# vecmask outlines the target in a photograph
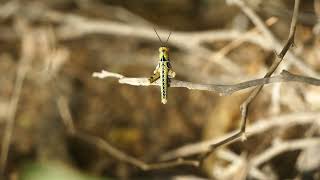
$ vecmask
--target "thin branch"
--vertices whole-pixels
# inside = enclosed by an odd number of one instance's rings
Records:
[[[12,17],[13,15],[18,14],[26,18],[30,18],[32,20],[40,20],[58,24],[57,36],[61,39],[72,39],[82,37],[89,34],[100,34],[116,36],[129,36],[153,41],[157,41],[152,30],[152,26],[144,25],[150,23],[143,23],[139,25],[135,25],[106,20],[101,20],[89,18],[80,15],[70,14],[52,10],[42,3],[21,3],[17,1],[10,2],[0,6],[0,17],[1,19]],[[207,31],[190,32],[172,31],[174,37],[167,43],[181,48],[189,50],[199,46],[205,42],[209,42],[225,40],[232,40],[237,39],[244,33],[236,30],[209,30]],[[271,44],[265,42],[265,37],[258,35],[254,36],[245,36],[244,41],[256,44],[266,49],[272,48]],[[159,34],[167,34],[169,31],[158,29],[157,30]],[[33,10],[37,8],[37,12]]]
[[[267,149],[258,155],[254,157],[249,161],[250,169],[249,174],[254,177],[258,169],[258,173],[259,171],[259,166],[265,163],[266,163],[277,156],[285,152],[291,151],[302,150],[313,146],[320,145],[320,138],[307,138],[303,139],[295,140],[282,141],[278,143]]]
[[[47,8],[44,4],[38,3],[36,4],[32,3],[22,4],[17,1],[13,1],[10,5],[12,10],[6,15],[2,15],[0,12],[0,17],[5,18],[14,14],[20,14],[25,17],[34,20],[41,20],[46,21],[60,25],[57,28],[57,36],[61,39],[72,39],[80,37],[90,34],[101,34],[117,36],[127,36],[139,38],[152,41],[156,41],[151,27],[142,25],[137,26],[125,24],[113,21],[92,19],[76,15],[69,14],[51,10]],[[232,30],[212,31],[192,32],[173,32],[175,35],[169,43],[186,51],[192,54],[200,54],[202,59],[207,59],[211,53],[206,53],[205,48],[200,45],[206,42],[209,42],[225,40],[232,40],[236,39],[244,33]],[[243,41],[249,42],[256,44],[265,49],[269,50],[273,48],[280,49],[282,44],[275,40],[273,43],[266,42],[265,37],[258,35],[252,36],[243,36]],[[318,73],[308,67],[298,58],[289,51],[288,56],[289,60],[294,62],[300,70],[308,75],[318,77]],[[252,16],[259,18],[253,23],[260,22],[263,24],[262,20],[258,17],[256,15],[255,12],[248,8],[252,15],[247,14],[252,20]],[[213,60],[216,63],[224,63],[232,65],[232,61],[227,61],[226,57],[223,61]],[[6,6],[1,6],[0,8],[1,12],[7,10]],[[168,31],[158,29],[159,33],[168,33]],[[235,0],[235,3],[241,3],[246,5],[238,0]],[[33,10],[38,7],[36,13]],[[212,57],[208,59],[212,61]],[[236,72],[240,72],[238,68]],[[263,27],[267,27],[264,24]],[[229,66],[225,66],[226,69]],[[233,69],[237,69],[234,66]]]
[[[256,27],[253,28],[246,32],[241,36],[239,38],[232,41],[226,45],[217,52],[214,52],[210,58],[214,59],[218,59],[225,56],[229,53],[234,49],[235,49],[244,43],[246,41],[244,41],[246,36],[252,36],[259,32],[258,28]],[[275,24],[278,20],[279,19],[275,17],[271,17],[265,21],[265,23],[267,26],[271,26]]]
[[[84,36],[90,34],[100,34],[116,36],[128,36],[151,41],[157,41],[151,27],[147,26],[141,26],[129,25],[122,23],[112,21],[88,19],[88,18],[76,15],[61,13],[55,11],[47,10],[40,18],[45,17],[47,21],[58,23],[60,26],[57,30],[57,35],[62,39],[72,39]],[[225,41],[237,39],[242,36],[243,32],[232,30],[207,30],[209,31],[189,32],[173,31],[174,36],[170,39],[169,44],[187,52],[195,57],[195,59],[205,60],[220,65],[221,68],[229,73],[240,72],[239,67],[235,66],[233,62],[226,57],[224,57],[223,61],[214,60],[213,58],[208,58],[211,54],[210,50],[202,45],[208,42],[221,41]],[[264,48],[271,49],[271,45],[265,42],[263,36],[257,34],[253,36],[243,36],[243,41],[259,45]],[[159,34],[169,34],[168,30],[157,29]],[[192,63],[200,63],[204,61],[195,61]]]
[[[144,25],[136,25],[128,24],[112,21],[94,19],[72,14],[63,13],[49,9],[45,4],[38,3],[36,4],[32,3],[22,4],[14,1],[11,6],[13,6],[13,12],[9,15],[15,14],[19,14],[32,20],[37,20],[49,22],[57,24],[56,33],[59,39],[73,39],[85,36],[91,34],[99,34],[117,36],[128,36],[138,38],[142,40],[156,41],[155,35],[152,30],[152,26]],[[242,41],[256,44],[263,48],[268,50],[272,49],[272,45],[270,43],[266,43],[265,39],[266,38],[259,34],[255,34],[250,36],[242,36],[243,32],[232,30],[208,30],[210,31],[187,32],[180,32],[174,31],[174,37],[170,40],[169,44],[186,51],[189,55],[195,57],[191,59],[200,59],[214,63],[220,66],[225,72],[233,74],[237,73],[238,74],[242,72],[233,62],[226,57],[223,57],[223,61],[220,61],[216,58],[208,58],[212,55],[211,50],[203,46],[206,42],[223,41],[233,40],[241,37]],[[159,34],[165,34],[169,31],[158,29]],[[197,64],[204,62],[202,61],[192,61],[192,63]],[[6,7],[0,7],[0,11],[6,9]],[[6,18],[9,16],[1,16],[0,12],[0,17]],[[37,9],[36,14],[34,11],[35,7]],[[8,39],[8,34],[4,38]]]
[[[21,58],[19,66],[17,72],[16,82],[15,82],[13,94],[9,105],[8,108],[8,112],[6,124],[3,138],[2,143],[1,153],[0,168],[1,174],[3,174],[5,170],[7,159],[11,141],[13,128],[14,128],[15,119],[18,105],[20,98],[22,88],[24,83],[25,77],[27,73],[29,70],[30,59],[26,58]]]
[[[258,134],[261,134],[269,130],[287,126],[293,126],[307,124],[311,124],[318,120],[319,120],[320,114],[319,112],[303,112],[299,113],[294,113],[287,115],[274,116],[264,119],[257,120],[255,123],[248,127],[248,138]],[[220,137],[213,139],[195,143],[185,145],[176,149],[163,154],[160,158],[162,160],[166,160],[175,159],[178,157],[184,157],[202,153],[207,151],[210,145],[218,142],[225,138],[230,136],[237,131],[233,131]],[[233,141],[236,142],[237,140]]]
[[[158,41],[153,31],[152,32],[152,27],[144,26],[140,26],[128,25],[121,23],[111,21],[103,20],[94,20],[79,16],[69,14],[65,14],[52,11],[46,13],[48,19],[54,20],[64,24],[57,32],[60,37],[64,39],[71,39],[94,33],[99,34],[113,35],[120,36],[128,36],[140,38],[152,41]],[[183,32],[173,31],[174,36],[172,38],[168,43],[175,46],[179,47],[183,49],[189,50],[199,46],[202,42],[208,42],[226,40],[230,40],[235,39],[243,33],[238,31],[232,30],[221,30],[219,31],[213,31],[191,32]],[[255,44],[262,42],[250,37],[246,37],[246,40]],[[159,34],[169,34],[169,31],[158,29],[157,30]],[[74,30],[72,34],[70,34],[70,29]]]
[[[1,153],[0,158],[0,176],[4,174],[6,166],[11,141],[12,137],[12,132],[14,127],[17,109],[20,98],[23,85],[27,74],[30,69],[30,65],[32,61],[35,46],[34,41],[34,33],[30,31],[27,27],[23,26],[23,30],[21,50],[21,56],[18,67],[16,79],[12,96],[10,103],[8,106],[8,111],[6,124],[2,141]],[[23,24],[18,24],[21,25]]]
[[[256,168],[264,163],[265,163],[273,158],[278,155],[282,153],[287,151],[291,151],[303,149],[320,144],[320,138],[305,138],[307,139],[294,140],[286,141],[278,143],[267,149],[263,152],[258,155],[252,159],[250,165],[251,165]]]
[[[317,86],[320,86],[320,80],[318,79],[304,76],[293,74],[287,71],[283,70],[280,75],[277,75],[272,77],[268,77],[247,81],[235,84],[230,85],[214,84],[204,84],[178,80],[172,79],[169,87],[180,87],[187,88],[193,90],[201,90],[214,92],[224,96],[233,94],[235,92],[249,88],[266,84],[274,83],[295,82],[299,82]],[[110,77],[114,78],[118,78],[119,83],[124,84],[135,86],[150,86],[159,85],[157,81],[150,84],[148,78],[144,77],[145,78],[136,78],[126,77],[120,74],[111,72],[104,70],[100,72],[95,72],[91,75],[101,79]]]
[[[241,105],[240,107],[241,115],[241,123],[240,130],[234,134],[227,138],[222,140],[221,141],[211,145],[209,150],[204,154],[202,158],[203,160],[208,156],[218,147],[229,143],[239,138],[240,136],[244,141],[246,138],[246,129],[247,119],[249,107],[252,102],[257,96],[261,91],[264,85],[260,85],[253,90],[246,99]],[[295,0],[295,6],[293,14],[291,23],[289,36],[287,41],[284,46],[279,55],[278,55],[273,63],[264,77],[265,78],[269,78],[274,72],[282,61],[285,55],[293,44],[294,42],[295,28],[298,16],[298,15],[300,0]],[[238,1],[241,2],[243,1]]]
[[[123,162],[125,162],[133,165],[145,171],[159,169],[163,169],[168,168],[185,165],[198,167],[199,166],[199,162],[194,160],[186,160],[181,158],[175,159],[177,160],[163,162],[155,163],[146,163],[138,159],[128,155],[121,151],[117,149],[103,139],[99,137],[76,131],[75,135],[73,136],[80,139],[90,144],[93,144],[100,149],[106,152],[113,157]]]
[[[280,42],[272,33],[264,23],[262,19],[248,6],[246,4],[243,0],[229,0],[231,4],[234,4],[238,6],[251,20],[256,26],[271,43],[275,50],[277,50],[281,49],[282,53],[285,52],[288,54],[288,62],[291,62],[296,65],[296,67],[309,76],[320,77],[319,73],[318,73],[304,63],[302,59],[298,58],[295,54],[288,50],[291,45],[287,48],[288,43],[290,40],[287,41],[285,48],[284,49],[282,45]],[[293,14],[292,17],[293,17],[291,22],[290,31],[289,37],[293,38],[293,35],[295,31],[298,18],[298,10],[300,2],[295,1]]]
[[[112,21],[89,18],[78,15],[63,13],[49,9],[45,4],[37,3],[32,3],[22,4],[18,2],[15,2],[11,4],[13,11],[10,15],[19,14],[32,20],[37,20],[49,22],[58,25],[56,29],[56,33],[59,39],[66,39],[68,40],[77,38],[92,34],[99,34],[115,36],[128,36],[138,38],[142,40],[157,41],[157,40],[151,26],[145,25],[136,25],[128,24]],[[243,32],[232,30],[209,30],[207,31],[189,32],[173,31],[174,37],[172,37],[169,43],[171,45],[184,50],[196,59],[202,59],[219,65],[224,70],[229,73],[241,72],[237,66],[230,60],[226,57],[221,61],[216,60],[213,58],[208,58],[211,54],[211,50],[203,46],[206,42],[225,41],[237,39],[241,36],[243,41],[252,43],[260,46],[265,49],[272,49],[272,45],[270,43],[266,43],[265,38],[261,35],[257,34],[249,36],[242,36]],[[167,34],[169,31],[158,29],[159,34]],[[0,7],[0,10],[6,10],[6,7]],[[2,17],[0,12],[0,17],[7,18],[9,15],[3,16]],[[195,61],[192,63],[201,63],[201,61]],[[4,38],[8,39],[8,34]],[[37,9],[36,13],[33,9]]]
[[[153,41],[156,41],[153,32],[149,29],[153,28],[146,26],[134,26],[116,22],[104,20],[96,20],[90,19],[76,15],[66,14],[42,8],[44,11],[39,13],[39,18],[61,24],[60,28],[56,31],[58,36],[63,39],[71,39],[83,36],[87,34],[99,33],[100,34],[123,36],[128,36],[146,39]],[[186,33],[188,32],[173,32],[175,35],[169,43],[175,46],[188,51],[191,49],[196,49],[200,48],[201,53],[203,52],[200,44],[207,42],[236,39],[243,34],[242,33],[234,30],[224,30],[220,31],[209,31]],[[253,36],[243,36],[245,41],[256,44],[266,49],[270,49],[274,46],[277,50],[281,48],[281,44],[278,40],[271,41],[274,43],[266,43],[265,39],[259,35]],[[318,76],[318,73],[306,66],[304,63],[289,51],[288,56],[291,62],[291,58],[301,70],[309,75]],[[159,29],[160,34],[164,33],[165,34],[169,32]],[[257,22],[261,22],[263,24],[262,20],[258,17]],[[249,7],[248,9],[253,12],[251,14],[256,15]],[[267,28],[264,24],[263,27]],[[29,11],[25,12],[29,14]]]
[[[61,117],[69,135],[84,141],[89,144],[93,144],[93,145],[107,153],[114,158],[132,165],[137,167],[144,171],[160,169],[164,169],[173,167],[187,165],[185,166],[190,166],[199,167],[199,160],[186,160],[182,158],[178,158],[174,160],[167,161],[154,163],[147,163],[127,154],[116,148],[102,138],[97,136],[92,135],[80,131],[75,128],[70,110],[66,100],[58,100],[57,103],[59,113]]]
[[[72,116],[70,110],[69,111],[68,101],[66,97],[60,96],[57,100],[56,102],[60,116],[62,117],[63,123],[67,129],[67,132],[72,135],[74,135],[76,133],[76,129],[75,128],[72,120]]]

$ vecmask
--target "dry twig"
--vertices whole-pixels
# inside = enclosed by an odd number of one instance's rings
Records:
[[[2,141],[0,160],[0,172],[2,176],[5,171],[8,154],[10,147],[12,136],[16,115],[17,110],[23,85],[27,74],[30,69],[30,65],[33,59],[35,44],[34,45],[35,33],[29,30],[24,24],[22,28],[22,32],[23,30],[22,36],[21,57],[19,61],[19,65],[18,66],[16,79],[12,96],[10,103],[8,106],[8,111],[7,118],[4,135]],[[21,23],[23,21],[18,21]],[[21,25],[23,24],[18,24]]]
[[[287,151],[291,151],[303,149],[320,144],[320,138],[304,138],[306,139],[294,140],[282,141],[265,150],[265,151],[254,157],[251,161],[251,166],[256,168],[264,163],[265,163],[276,156],[282,153]]]
[[[172,79],[169,87],[180,87],[187,88],[193,90],[201,90],[214,92],[224,96],[233,94],[235,92],[249,88],[266,84],[274,83],[295,82],[305,83],[311,85],[320,86],[320,80],[315,78],[308,77],[290,73],[290,72],[283,70],[280,75],[278,75],[271,77],[266,77],[259,79],[252,80],[239,83],[230,85],[214,84],[204,84],[178,80]],[[95,72],[91,75],[101,79],[110,77],[117,78],[120,84],[126,84],[136,86],[148,86],[159,85],[157,81],[150,84],[147,77],[141,78],[136,78],[126,77],[120,74],[111,72],[104,70],[100,72]]]
[[[249,7],[246,4],[243,0],[226,0],[230,2],[229,3],[237,5],[251,20],[267,39],[275,50],[277,51],[281,50],[283,52],[284,48],[280,42],[272,33],[257,14]],[[288,50],[284,53],[286,53],[288,58],[288,62],[291,63],[295,64],[298,69],[310,76],[319,77],[319,73],[318,73],[304,63],[302,59],[298,58],[294,53],[289,50]],[[299,6],[299,2],[295,3],[295,5],[290,29],[289,40],[291,35],[292,37],[295,30],[295,25],[298,17],[298,10],[296,5],[298,4]],[[295,42],[290,43],[293,45],[294,43]]]
[[[105,20],[97,20],[91,19],[77,15],[63,13],[49,9],[43,4],[28,3],[27,5],[23,5],[15,1],[14,2],[5,4],[4,6],[0,7],[0,10],[6,12],[6,9],[10,9],[9,13],[0,14],[0,17],[7,18],[15,14],[20,14],[23,16],[32,20],[40,20],[58,24],[57,35],[60,39],[72,39],[84,36],[90,34],[101,34],[117,36],[129,36],[152,41],[156,41],[151,27],[142,25],[138,26],[125,24],[117,22]],[[240,0],[233,0],[233,2],[240,7],[257,26],[257,27],[265,35],[263,36],[257,34],[248,36],[242,36],[243,33],[238,31],[230,30],[215,31],[191,32],[173,32],[174,36],[170,41],[169,44],[183,49],[192,54],[199,59],[204,59],[219,64],[225,70],[230,73],[241,72],[238,67],[234,65],[232,61],[225,57],[223,61],[219,61],[214,58],[208,58],[212,53],[201,45],[207,42],[211,42],[225,40],[231,40],[238,39],[239,35],[243,37],[242,41],[248,42],[256,44],[265,49],[270,50],[274,48],[277,50],[281,49],[281,44],[271,33],[263,22],[255,13]],[[312,76],[318,76],[318,73],[308,67],[298,58],[292,53],[288,51],[288,56],[289,60],[294,62],[302,71]],[[167,31],[159,29],[159,33],[167,34]],[[37,11],[33,12],[36,7]]]
[[[177,166],[187,165],[196,167],[199,166],[199,162],[196,160],[186,160],[182,158],[179,158],[175,160],[162,162],[154,163],[146,163],[138,159],[128,155],[121,151],[117,149],[103,139],[99,137],[76,131],[74,135],[74,137],[78,138],[90,144],[93,144],[100,149],[104,151],[113,157],[123,162],[125,162],[133,165],[145,171],[158,169],[162,169],[169,168]]]
[[[54,24],[58,24],[56,31],[57,36],[61,39],[73,39],[85,36],[91,34],[99,34],[117,36],[128,36],[151,41],[157,41],[152,30],[152,27],[145,25],[132,25],[112,21],[92,19],[80,16],[80,15],[69,14],[63,13],[49,9],[43,4],[28,3],[27,5],[22,5],[18,2],[14,2],[1,7],[0,6],[0,11],[8,9],[8,5],[13,10],[3,16],[0,12],[0,17],[7,18],[15,14],[19,14],[32,20],[37,20],[49,22]],[[238,66],[237,66],[226,57],[223,57],[223,61],[213,58],[209,58],[212,53],[208,48],[201,45],[208,42],[239,39],[237,38],[241,36],[243,37],[242,41],[256,44],[265,49],[271,49],[272,45],[266,42],[264,37],[258,34],[250,35],[252,36],[242,36],[243,33],[239,31],[231,30],[208,30],[210,31],[192,32],[181,32],[173,31],[174,37],[170,40],[169,44],[184,50],[197,59],[202,59],[220,65],[222,69],[229,73],[241,72]],[[158,29],[159,34],[168,34],[167,30]],[[202,61],[195,61],[194,63],[199,63]],[[7,34],[4,38],[8,39]],[[34,9],[37,9],[36,14]]]
[[[205,158],[213,152],[219,146],[227,144],[240,137],[244,140],[246,139],[246,128],[248,112],[249,107],[252,102],[257,96],[259,94],[263,87],[263,85],[259,85],[261,86],[256,87],[249,95],[246,100],[242,103],[240,107],[241,113],[241,123],[240,130],[234,134],[229,137],[218,142],[210,146],[208,152],[204,154],[203,159]],[[290,47],[294,44],[294,38],[299,9],[300,0],[295,0],[294,9],[294,10],[290,27],[290,30],[288,39],[283,48],[277,57],[264,77],[265,78],[269,78],[274,72],[282,61],[285,55],[288,51]]]
[[[114,158],[126,163],[131,164],[145,171],[159,169],[171,168],[172,167],[186,165],[195,167],[199,166],[199,162],[196,160],[186,160],[182,158],[176,158],[178,159],[163,162],[153,163],[146,163],[140,160],[125,153],[114,147],[105,140],[97,136],[92,135],[80,131],[75,128],[69,107],[66,100],[58,101],[59,112],[62,119],[67,129],[67,131],[71,136],[79,139],[84,141],[89,144],[93,144],[93,145],[107,153]]]
[[[100,34],[118,36],[130,36],[152,41],[157,41],[152,30],[152,27],[145,25],[129,25],[122,23],[112,21],[91,19],[77,15],[64,13],[52,10],[46,7],[45,4],[37,3],[20,4],[17,0],[0,7],[0,18],[7,18],[17,14],[21,15],[32,20],[41,20],[57,24],[59,24],[57,31],[57,36],[61,39],[72,39],[82,37],[89,34]],[[208,30],[210,31],[194,32],[181,32],[173,31],[174,37],[172,37],[168,43],[183,49],[190,50],[199,47],[201,43],[208,42],[237,39],[243,33],[235,30]],[[264,37],[258,36],[245,36],[244,41],[253,43],[265,48],[268,44],[264,43]],[[157,29],[159,34],[168,34],[168,30]],[[36,13],[34,9],[37,9]],[[267,47],[271,49],[271,46]]]
[[[316,121],[319,120],[320,114],[319,112],[303,112],[301,113],[293,113],[286,115],[276,116],[258,120],[248,128],[248,137],[263,133],[271,129],[274,129],[280,127],[288,126],[292,126],[306,124],[311,124]],[[219,142],[229,136],[236,132],[231,132],[219,138],[195,143],[186,145],[166,153],[161,156],[160,159],[165,160],[175,159],[178,157],[182,157],[189,156],[206,152],[210,145]]]

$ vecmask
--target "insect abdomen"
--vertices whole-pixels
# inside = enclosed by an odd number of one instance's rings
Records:
[[[160,74],[161,90],[161,102],[164,104],[166,104],[167,100],[167,96],[168,80],[168,70],[167,65],[166,63],[168,62],[163,61],[165,62],[161,62],[160,67]]]

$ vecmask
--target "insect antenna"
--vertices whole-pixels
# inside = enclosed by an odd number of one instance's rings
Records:
[[[161,43],[162,45],[163,43],[155,28],[153,28],[157,36]]]
[[[165,43],[166,45],[170,37],[172,32],[170,32]]]

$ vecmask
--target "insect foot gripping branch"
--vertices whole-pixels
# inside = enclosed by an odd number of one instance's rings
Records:
[[[167,102],[167,94],[170,81],[170,79],[175,77],[176,73],[172,70],[170,63],[169,56],[169,49],[166,45],[162,45],[159,49],[159,61],[155,70],[154,71],[153,75],[149,78],[149,82],[151,83],[155,81],[160,78],[161,96],[161,102],[164,104],[168,103]],[[165,43],[163,43],[161,39],[156,30],[155,28],[154,30],[155,32],[158,37],[161,44],[167,44],[168,41],[170,37],[171,33],[169,34]]]

